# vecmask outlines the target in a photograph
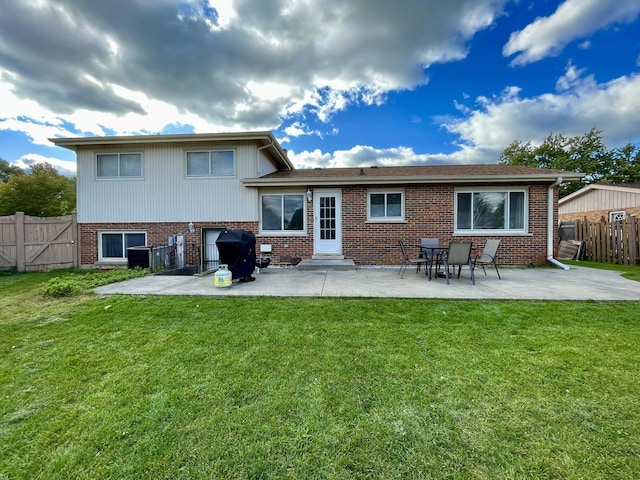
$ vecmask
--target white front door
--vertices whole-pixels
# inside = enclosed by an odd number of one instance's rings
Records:
[[[341,189],[317,189],[313,192],[314,200],[314,251],[315,255],[342,255],[341,214]]]

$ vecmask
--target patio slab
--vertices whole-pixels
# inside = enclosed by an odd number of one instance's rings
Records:
[[[546,300],[640,300],[640,283],[626,279],[616,272],[573,266],[569,271],[554,267],[544,268],[501,268],[501,281],[491,270],[486,277],[480,269],[476,269],[476,285],[471,284],[468,271],[463,270],[461,279],[453,278],[448,286],[444,277],[429,281],[424,274],[409,270],[402,279],[397,275],[399,268],[362,268],[344,271],[331,269],[304,271],[293,268],[276,268],[270,267],[254,274],[255,282],[235,283],[229,288],[214,288],[213,275],[197,276],[170,276],[152,275],[96,288],[98,294],[233,296],[340,297],[442,298],[447,299],[523,299]]]

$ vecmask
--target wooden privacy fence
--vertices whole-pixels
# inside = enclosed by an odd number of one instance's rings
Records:
[[[631,265],[636,263],[640,258],[638,222],[637,217],[628,217],[623,220],[615,222],[594,222],[581,220],[575,221],[575,240],[584,242],[585,250],[584,260],[589,260],[608,263],[615,263]]]
[[[19,272],[51,270],[60,268],[79,267],[78,245],[78,230],[76,214],[57,217],[33,217],[18,211],[15,215],[0,217],[0,270],[15,270]]]

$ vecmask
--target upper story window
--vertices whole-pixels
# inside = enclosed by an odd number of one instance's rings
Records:
[[[304,233],[304,214],[305,200],[303,194],[265,194],[261,196],[261,231],[272,233]]]
[[[186,177],[228,176],[235,176],[235,156],[233,150],[215,150],[213,151],[195,151],[187,152],[186,163]]]
[[[404,190],[371,190],[368,194],[368,221],[404,221]]]
[[[116,153],[114,154],[97,154],[97,178],[142,178],[142,153]]]
[[[518,189],[457,189],[455,195],[455,233],[489,233],[493,234],[500,233],[526,233],[528,224],[528,192],[526,188]]]

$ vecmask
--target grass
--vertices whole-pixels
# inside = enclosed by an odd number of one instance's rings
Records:
[[[599,478],[631,479],[640,477],[640,410],[638,302],[453,301],[398,299],[330,299],[159,297],[78,295],[62,299],[44,297],[38,292],[54,274],[0,275],[0,479],[317,478],[425,478],[444,479]]]
[[[620,272],[624,278],[636,281],[640,281],[640,264],[632,265],[624,265],[591,261],[562,260],[562,262],[571,265],[587,267]]]

